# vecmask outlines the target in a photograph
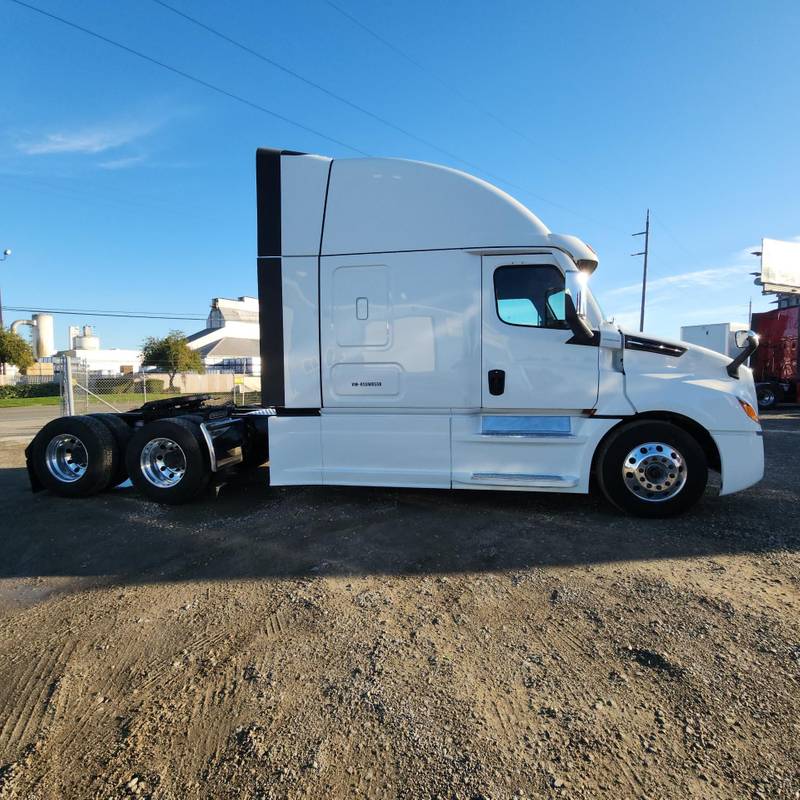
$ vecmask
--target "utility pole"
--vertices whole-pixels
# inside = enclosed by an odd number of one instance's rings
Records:
[[[9,249],[5,249],[0,257],[0,261],[6,260],[13,252]],[[3,322],[2,301],[2,297],[0,293],[0,330],[4,329],[3,328]]]
[[[644,327],[647,272],[649,248],[650,214],[649,207],[646,212],[646,221],[645,230],[631,235],[634,236],[645,236],[645,241],[644,250],[630,255],[634,256],[643,256],[643,270],[642,291],[640,317],[640,332],[642,332]]]
[[[2,300],[2,296],[0,292],[0,331],[4,330],[3,319]],[[12,251],[9,249],[5,249],[0,257],[0,261],[4,261],[9,255],[10,257]],[[0,374],[6,375],[6,367],[5,363],[0,363]]]

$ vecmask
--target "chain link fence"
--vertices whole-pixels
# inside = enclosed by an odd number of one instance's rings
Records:
[[[64,355],[58,374],[62,414],[80,414],[100,412],[121,412],[133,410],[148,402],[197,394],[210,395],[213,401],[220,403],[230,402],[236,405],[259,404],[261,399],[259,376],[220,371],[167,373],[156,370],[111,374],[92,369],[91,363]]]

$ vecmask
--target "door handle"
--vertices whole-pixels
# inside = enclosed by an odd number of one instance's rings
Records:
[[[488,386],[490,394],[494,396],[503,395],[505,388],[505,376],[506,374],[504,370],[494,369],[488,372]]]

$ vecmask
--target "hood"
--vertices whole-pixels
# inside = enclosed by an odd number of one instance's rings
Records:
[[[623,360],[626,395],[637,412],[674,410],[700,422],[709,430],[748,430],[758,426],[742,411],[740,400],[757,407],[755,388],[751,369],[741,366],[738,379],[728,376],[726,368],[731,362],[730,358],[706,348],[676,340],[620,329],[624,343]]]

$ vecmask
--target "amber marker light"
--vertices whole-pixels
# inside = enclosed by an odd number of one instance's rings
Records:
[[[751,419],[755,422],[759,424],[759,417],[757,412],[753,406],[749,403],[743,400],[737,399],[742,409],[747,415]]]

